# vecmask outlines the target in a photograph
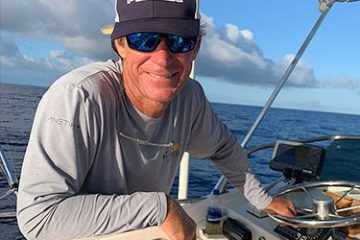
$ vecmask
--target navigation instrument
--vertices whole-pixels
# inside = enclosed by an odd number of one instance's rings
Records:
[[[277,171],[281,171],[285,174],[289,175],[293,177],[302,178],[318,178],[321,172],[326,150],[322,147],[317,145],[309,144],[305,144],[300,142],[286,141],[280,140],[276,142],[273,152],[272,159],[270,163],[270,168]]]

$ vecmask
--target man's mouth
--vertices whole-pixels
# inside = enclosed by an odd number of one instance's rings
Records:
[[[170,78],[174,76],[176,73],[168,74],[162,74],[148,73],[151,77],[162,79],[166,78]]]

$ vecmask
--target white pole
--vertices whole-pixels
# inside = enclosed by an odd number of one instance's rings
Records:
[[[182,157],[180,164],[179,175],[178,194],[178,199],[180,200],[187,199],[188,190],[189,170],[189,153],[185,152]],[[195,62],[193,62],[192,66],[192,70],[190,74],[190,78],[194,79],[195,75]]]
[[[189,170],[189,153],[185,152],[183,155],[183,156],[180,163],[179,177],[178,194],[178,199],[180,200],[187,199],[188,188]]]

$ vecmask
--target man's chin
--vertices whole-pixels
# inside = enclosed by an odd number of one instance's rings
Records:
[[[176,97],[177,93],[178,92],[172,92],[168,94],[164,94],[160,96],[153,98],[155,99],[159,102],[164,103],[168,103],[174,99]]]

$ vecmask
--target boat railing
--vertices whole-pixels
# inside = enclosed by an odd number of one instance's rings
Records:
[[[295,68],[303,54],[321,25],[324,19],[328,13],[335,2],[355,2],[360,0],[319,0],[319,9],[321,13],[311,30],[300,47],[297,53],[282,76],[278,81],[272,93],[266,102],[264,106],[242,141],[241,145],[244,149],[252,137],[254,133],[262,121],[277,97],[279,93],[284,86],[288,80],[291,74]],[[226,189],[227,181],[223,175],[222,175],[213,188],[222,192]]]
[[[360,136],[354,135],[321,135],[323,136],[319,136],[301,139],[292,140],[290,141],[295,141],[301,143],[311,143],[327,141],[349,140],[360,140]],[[250,156],[256,152],[260,151],[261,150],[273,148],[275,146],[276,142],[272,142],[270,143],[266,143],[248,148],[247,151],[247,155]]]
[[[3,199],[12,194],[17,194],[18,182],[18,180],[10,162],[6,157],[6,156],[0,144],[0,169],[3,175],[9,186],[9,188],[5,193],[0,196],[0,200]],[[17,214],[13,211],[9,212],[0,212],[0,219],[2,218],[15,217],[16,215]]]
[[[18,185],[18,181],[11,164],[10,163],[6,157],[6,156],[0,144],[0,168],[7,182],[11,189],[17,189]]]

